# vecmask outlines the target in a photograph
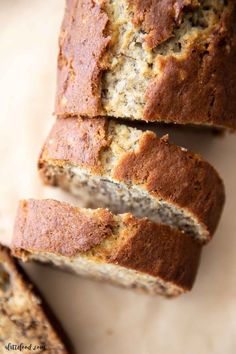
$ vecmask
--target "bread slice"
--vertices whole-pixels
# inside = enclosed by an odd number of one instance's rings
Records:
[[[36,353],[54,354],[59,353],[64,354],[69,353],[56,331],[50,322],[47,314],[42,306],[42,301],[40,297],[34,293],[31,282],[29,283],[21,269],[16,264],[10,255],[8,250],[0,245],[0,338],[1,348],[0,352],[4,354],[10,351]]]
[[[57,266],[67,269],[81,275],[108,281],[124,287],[142,289],[151,294],[161,294],[167,296],[176,296],[191,289],[196,275],[201,250],[201,246],[191,238],[184,234],[165,225],[156,224],[146,219],[137,219],[130,214],[115,215],[106,209],[81,209],[73,207],[68,204],[52,200],[25,200],[20,202],[15,225],[12,249],[14,254],[24,260],[35,260],[52,263]]]
[[[175,227],[188,233],[202,242],[208,241],[212,236],[218,223],[224,202],[224,188],[221,180],[214,168],[200,157],[180,147],[170,144],[166,136],[160,139],[152,132],[148,131],[144,132],[103,118],[92,119],[70,118],[57,120],[43,148],[39,161],[39,168],[41,176],[46,184],[57,185],[68,190],[80,198],[87,194],[93,202],[92,207],[107,207],[115,213],[131,212],[137,217],[147,217],[155,222],[161,222]]]
[[[182,0],[106,0],[102,1],[88,0],[68,0],[60,36],[60,50],[58,60],[58,86],[56,102],[56,114],[65,116],[72,115],[96,116],[104,115],[149,121],[159,121],[185,124],[190,123],[236,129],[236,0]]]

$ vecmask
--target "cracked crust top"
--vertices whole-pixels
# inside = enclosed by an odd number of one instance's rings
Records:
[[[177,58],[172,56],[160,59],[160,63],[161,71],[160,75],[152,80],[149,85],[146,92],[146,104],[144,112],[144,118],[149,121],[162,120],[169,122],[206,124],[227,127],[236,129],[236,5],[234,1],[229,2],[228,8],[223,13],[218,25],[214,31],[210,34],[209,38],[205,43],[196,41],[189,47],[185,55],[181,58]]]
[[[199,5],[199,0],[158,0],[160,1],[152,0],[129,0],[130,5],[134,8],[134,17],[133,22],[137,25],[141,25],[142,28],[147,34],[145,41],[150,49],[154,49],[158,45],[164,42],[173,36],[174,30],[181,24],[185,11],[191,9],[196,9]]]
[[[201,0],[125,0],[119,1],[68,0],[60,37],[60,50],[58,62],[58,87],[55,111],[57,115],[81,115],[94,117],[100,115],[106,115],[151,121],[157,121],[211,125],[236,129],[236,4],[234,0],[225,2],[218,0],[213,7],[213,1]],[[116,6],[124,9],[127,5],[129,9],[129,19],[121,16],[116,18]],[[192,27],[185,32],[184,27],[186,19],[190,19]],[[132,45],[143,47],[136,55]],[[130,61],[131,68],[125,69],[125,62]],[[124,95],[123,101],[119,100],[120,95]],[[170,44],[176,42],[177,49]],[[129,97],[133,97],[132,106]],[[125,28],[123,22],[127,23]]]

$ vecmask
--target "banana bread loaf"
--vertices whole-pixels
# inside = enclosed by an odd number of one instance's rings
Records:
[[[58,60],[58,86],[56,102],[56,115],[74,115],[96,116],[104,115],[149,121],[156,121],[210,125],[235,129],[236,125],[236,5],[235,0],[108,0],[101,1],[88,0],[68,0],[60,36],[60,50]]]
[[[193,154],[182,148],[169,143],[167,136],[160,139],[153,133],[149,131],[143,132],[134,128],[103,118],[92,119],[70,118],[57,120],[43,148],[39,161],[39,170],[45,184],[58,185],[81,198],[87,193],[88,197],[93,201],[92,207],[107,207],[115,213],[131,212],[137,217],[147,217],[155,222],[160,222],[171,225],[192,235],[202,242],[208,241],[214,232],[220,217],[224,201],[224,187],[222,181],[213,167],[197,155]]]
[[[130,214],[115,215],[106,209],[81,209],[73,207],[68,204],[52,200],[25,200],[20,202],[15,225],[12,248],[14,254],[24,260],[35,260],[52,263],[81,275],[109,281],[121,286],[142,289],[149,293],[170,296],[175,296],[191,289],[196,275],[201,250],[201,246],[190,237],[179,231],[173,229],[166,225],[156,224],[146,219],[137,219]]]
[[[69,353],[53,327],[49,321],[48,314],[45,313],[40,297],[33,292],[32,286],[25,277],[25,275],[11,257],[8,250],[0,245],[0,353],[9,353],[9,351],[27,353],[63,354]]]

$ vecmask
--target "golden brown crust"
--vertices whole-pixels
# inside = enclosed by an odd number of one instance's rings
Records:
[[[186,210],[196,219],[202,224],[206,226],[210,234],[213,234],[218,223],[222,210],[225,198],[224,193],[224,188],[221,180],[212,166],[193,153],[186,151],[182,151],[180,147],[170,144],[164,139],[160,139],[154,134],[150,132],[146,132],[141,137],[138,150],[126,153],[119,161],[113,172],[112,177],[116,180],[137,185],[143,185],[148,192],[155,197],[161,198],[166,201]]]
[[[222,210],[225,198],[224,187],[222,181],[212,166],[198,156],[169,143],[164,139],[159,139],[154,133],[146,132],[142,136],[139,142],[139,148],[134,151],[124,153],[111,171],[110,176],[116,181],[141,185],[152,195],[167,201],[187,211],[209,231],[208,237],[211,237],[218,223]],[[64,126],[63,120],[58,120],[53,127],[53,136],[50,134],[45,145],[39,163],[40,172],[46,183],[48,183],[47,174],[48,163],[55,165],[59,163],[62,166],[68,163],[74,166],[78,158],[84,160],[83,156],[77,156],[76,151],[72,149],[75,153],[69,160],[64,159],[68,152],[67,142],[72,134],[75,145],[81,145],[78,151],[83,151],[85,156],[89,156],[86,152],[86,147],[92,145],[95,138],[96,137],[89,133],[89,129],[94,132],[92,126],[88,125],[87,121],[97,124],[95,119],[80,119],[80,124],[76,125],[76,118],[67,118],[72,122],[74,130],[63,131],[63,135],[56,132],[62,132],[61,125]],[[88,157],[86,161],[86,166],[89,171],[95,171],[94,160],[98,167],[102,167],[99,159],[95,160],[91,157],[91,164]],[[88,136],[91,141],[86,141],[80,139],[80,129],[84,130],[82,125],[86,126]],[[51,150],[48,150],[48,144],[52,137],[54,146]],[[102,134],[101,130],[99,135],[106,136],[107,129]],[[77,165],[83,167],[85,166],[78,161]],[[102,170],[96,175],[102,175]]]
[[[148,121],[163,121],[181,123],[185,123],[212,124],[218,126],[223,126],[236,129],[236,6],[235,1],[229,1],[230,4],[225,9],[220,22],[215,30],[204,43],[198,42],[189,47],[187,53],[179,58],[171,56],[160,58],[161,74],[150,82],[146,92],[146,103],[144,113],[144,119]]]
[[[141,25],[142,29],[147,33],[145,40],[149,48],[152,49],[163,42],[172,37],[174,30],[181,24],[184,12],[189,9],[193,9],[199,6],[199,2],[196,0],[158,0],[160,1],[152,0],[129,0],[130,5],[134,8],[134,24]]]
[[[201,251],[201,247],[188,236],[165,225],[156,224],[145,219],[139,220],[130,215],[126,215],[124,222],[126,228],[122,236],[127,238],[127,242],[111,257],[111,261],[122,266],[128,267],[151,275],[160,277],[165,281],[173,283],[177,285],[181,284],[181,286],[187,289],[191,289],[197,272]]]
[[[69,205],[70,204],[63,203],[53,200],[30,200],[26,201],[21,201],[18,211],[14,232],[14,244],[15,248],[29,249],[32,247],[40,251],[47,251],[66,255],[67,256],[72,256],[79,252],[84,252],[89,250],[100,243],[112,234],[112,229],[115,224],[112,214],[105,209],[98,209],[91,215]],[[63,238],[62,236],[63,229]]]
[[[236,5],[234,0],[229,0],[225,6],[218,23],[210,24],[207,32],[202,31],[195,40],[193,35],[188,45],[180,55],[157,55],[159,71],[156,77],[154,73],[148,84],[145,94],[145,104],[142,116],[137,118],[147,121],[162,121],[167,122],[213,125],[236,130]],[[106,34],[107,30],[108,16],[103,9],[104,2],[96,3],[92,0],[85,0],[81,1],[71,0],[67,2],[67,7],[60,38],[60,51],[58,63],[58,86],[56,108],[56,114],[65,116],[72,115],[81,115],[94,117],[105,113],[101,106],[101,92],[100,88],[102,73],[106,68],[106,62],[107,54],[113,54],[109,47],[110,37]],[[133,23],[146,30],[146,40],[148,47],[154,49],[175,35],[175,31],[182,22],[185,15],[188,11],[202,6],[198,0],[128,0],[134,11]]]
[[[81,118],[77,119],[70,117],[67,119],[58,119],[52,130],[48,139],[43,149],[43,159],[49,159],[53,157],[53,159],[58,160],[58,164],[60,164],[59,160],[68,161],[73,164],[88,168],[95,172],[100,172],[101,169],[100,156],[101,151],[106,148],[109,144],[107,137],[108,120],[100,117],[92,121],[88,119],[81,120]]]
[[[61,31],[59,44],[60,48],[58,59],[58,93],[56,103],[56,114],[74,113],[83,115],[96,116],[101,113],[100,90],[100,82],[101,72],[104,64],[100,60],[111,38],[105,34],[108,20],[107,15],[95,1],[91,0],[85,0],[81,1],[75,0],[67,0],[67,5]]]
[[[188,290],[192,287],[197,270],[201,251],[201,246],[186,235],[166,225],[159,225],[145,219],[140,220],[135,218],[130,214],[125,214],[121,217],[121,221],[115,232],[106,233],[104,240],[104,228],[97,228],[97,213],[99,213],[100,223],[104,225],[110,225],[115,217],[106,210],[102,210],[94,211],[94,221],[89,217],[83,221],[83,228],[79,227],[76,219],[70,218],[70,229],[76,230],[68,233],[68,226],[63,222],[58,222],[58,218],[65,220],[68,218],[68,207],[71,213],[75,214],[79,213],[78,208],[74,208],[65,203],[56,202],[51,200],[37,201],[31,201],[20,203],[12,245],[13,252],[19,257],[24,258],[24,252],[31,252],[36,253],[45,252],[68,257],[76,256],[85,249],[76,246],[79,244],[87,244],[87,234],[97,234],[97,240],[100,240],[100,248],[98,242],[90,245],[90,249],[86,248],[89,257],[91,253],[101,261],[126,267],[156,277],[180,287],[183,291]],[[24,213],[24,203],[27,204],[28,212],[26,216],[26,223],[27,227],[23,229],[19,224],[19,214]],[[112,246],[107,248],[101,244],[107,238],[113,238]],[[48,212],[49,208],[51,215],[48,219]],[[60,204],[60,210],[58,215],[58,207]],[[39,218],[39,214],[41,222],[38,222]],[[86,255],[86,251],[81,254]],[[38,204],[38,208],[34,207]]]
[[[4,277],[5,284],[0,281],[0,293],[1,297],[0,308],[0,312],[3,311],[3,316],[7,316],[7,325],[1,315],[2,324],[10,327],[11,328],[5,327],[1,330],[2,339],[5,346],[11,340],[18,339],[19,341],[24,339],[28,341],[22,344],[26,344],[31,340],[32,345],[38,340],[40,345],[45,346],[44,353],[55,353],[59,351],[64,354],[74,351],[70,348],[68,350],[60,338],[61,336],[67,343],[67,338],[64,338],[65,334],[58,324],[56,318],[51,313],[41,296],[28,279],[23,271],[10,255],[9,250],[0,245],[0,264],[2,268],[0,271],[5,273],[0,275]],[[21,302],[23,309],[19,308],[19,300],[16,299],[21,295]],[[14,314],[14,299],[16,302],[16,308]],[[16,334],[21,337],[16,338]],[[23,301],[25,297],[27,302]],[[13,311],[12,313],[8,311]]]

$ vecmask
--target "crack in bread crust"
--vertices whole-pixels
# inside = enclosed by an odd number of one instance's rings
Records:
[[[146,104],[144,112],[144,117],[151,121],[163,119],[168,122],[185,123],[194,123],[228,127],[232,129],[236,129],[236,5],[231,3],[231,10],[226,11],[222,14],[222,18],[220,24],[210,36],[207,42],[195,41],[192,46],[187,49],[187,54],[182,59],[172,56],[160,61],[162,71],[160,75],[155,78],[150,82],[146,92]]]
[[[152,0],[128,0],[131,7],[134,12],[134,17],[133,21],[135,25],[141,25],[142,30],[147,34],[145,37],[145,41],[147,44],[148,48],[153,49],[173,36],[174,30],[180,26],[187,11],[193,11],[199,8],[200,4],[198,0],[158,0],[160,1]]]
[[[63,61],[59,54],[59,74],[56,113],[64,116],[76,114],[95,117],[100,114],[130,119],[211,125],[226,127],[236,129],[236,5],[234,0],[227,1],[219,0],[157,0],[107,0],[101,1],[81,0],[82,14],[88,19],[88,23],[77,17],[77,1],[69,1],[61,36],[61,52],[67,59]],[[63,91],[64,77],[72,77],[66,88],[67,94],[66,103]],[[91,34],[96,38],[95,49],[87,44]],[[83,27],[82,32],[71,29],[71,21],[76,28]],[[95,16],[102,17],[104,21],[100,23]],[[85,32],[91,26],[91,33]],[[79,46],[78,41],[85,44]],[[91,61],[93,65],[86,65]],[[96,16],[93,13],[96,7]]]

